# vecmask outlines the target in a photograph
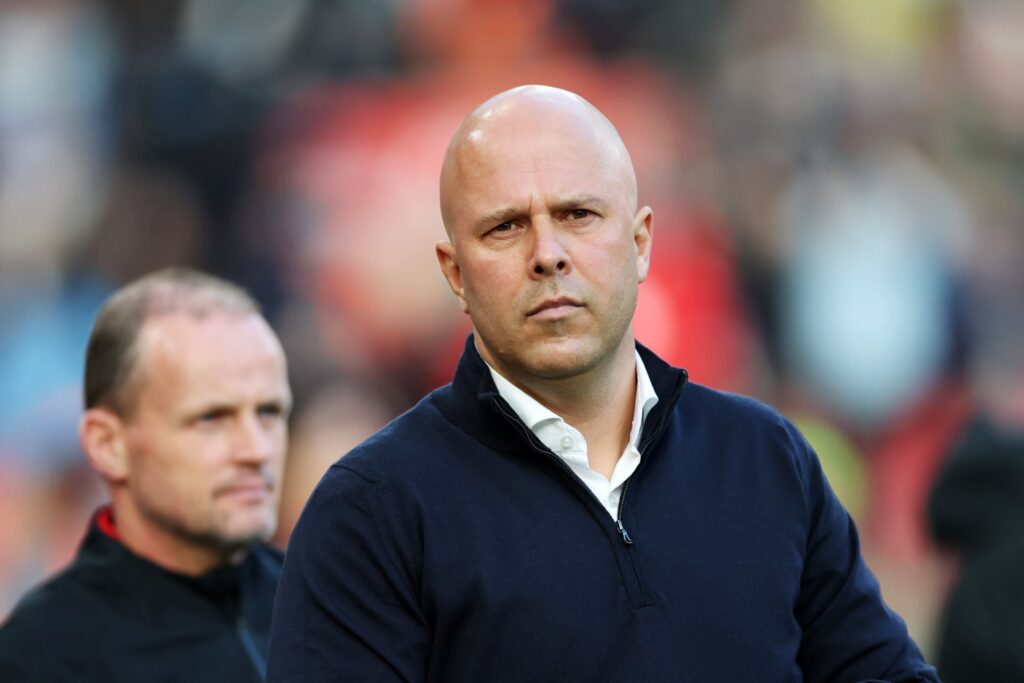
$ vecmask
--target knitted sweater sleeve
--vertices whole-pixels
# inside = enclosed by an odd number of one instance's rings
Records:
[[[418,606],[415,571],[389,523],[387,504],[382,501],[383,481],[345,466],[342,461],[330,470],[311,497],[291,537],[276,598],[268,662],[268,682],[306,683],[343,680],[416,681],[425,679],[429,644],[428,628]]]
[[[862,559],[857,531],[852,520],[828,484],[815,453],[792,425],[787,425],[792,449],[804,492],[808,517],[808,531],[805,560],[795,613],[804,633],[798,657],[806,681],[939,681],[935,669],[927,665],[900,617],[888,608],[881,595],[877,580]]]

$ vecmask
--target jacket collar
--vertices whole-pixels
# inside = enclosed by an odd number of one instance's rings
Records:
[[[467,337],[465,345],[447,396],[440,398],[440,407],[449,419],[476,439],[499,451],[519,450],[523,439],[529,431],[500,396],[486,364],[475,347],[474,336],[471,332]],[[645,421],[641,444],[645,444],[661,432],[661,427],[674,406],[688,379],[687,371],[670,365],[638,342],[635,346],[639,352],[659,400]]]
[[[202,575],[194,577],[167,570],[135,554],[124,545],[116,534],[110,507],[102,507],[94,514],[85,537],[78,551],[77,562],[109,577],[117,577],[117,585],[128,586],[150,586],[156,592],[145,597],[160,600],[160,586],[177,586],[203,596],[230,612],[237,611],[245,585],[251,578],[266,573],[256,545],[250,549],[242,563],[214,569]]]

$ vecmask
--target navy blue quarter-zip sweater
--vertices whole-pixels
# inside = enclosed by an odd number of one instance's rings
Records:
[[[792,424],[761,403],[698,386],[643,347],[638,347],[660,400],[646,420],[641,440],[641,462],[624,492],[617,522],[562,462],[533,436],[500,397],[470,338],[452,384],[439,389],[335,464],[314,491],[292,537],[274,610],[268,680],[278,682],[347,681],[937,681],[900,621],[883,603],[874,578],[861,560],[855,527],[827,485],[816,457]]]

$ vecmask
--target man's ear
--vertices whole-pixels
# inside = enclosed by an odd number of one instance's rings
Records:
[[[107,408],[97,407],[86,410],[79,421],[79,439],[83,450],[92,468],[110,483],[122,483],[128,478],[128,453],[124,422],[117,414]]]
[[[469,313],[469,308],[465,297],[461,271],[454,246],[449,241],[440,241],[435,246],[436,255],[443,274],[451,289],[457,298],[464,313]]]
[[[634,219],[633,236],[637,254],[637,260],[638,282],[644,282],[648,276],[652,246],[653,212],[649,206],[644,206],[637,213]]]

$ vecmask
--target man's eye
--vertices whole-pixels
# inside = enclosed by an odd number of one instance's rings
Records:
[[[511,221],[507,221],[496,225],[487,232],[485,236],[492,239],[503,239],[511,237],[517,232],[517,224]]]
[[[275,404],[269,404],[258,407],[258,414],[262,417],[269,417],[274,418],[284,416],[284,410],[282,406]]]
[[[581,220],[586,218],[591,215],[590,211],[586,209],[576,209],[569,212],[569,217],[575,220]]]
[[[197,418],[197,422],[204,424],[212,424],[227,417],[229,411],[223,410],[213,410],[200,414]]]

